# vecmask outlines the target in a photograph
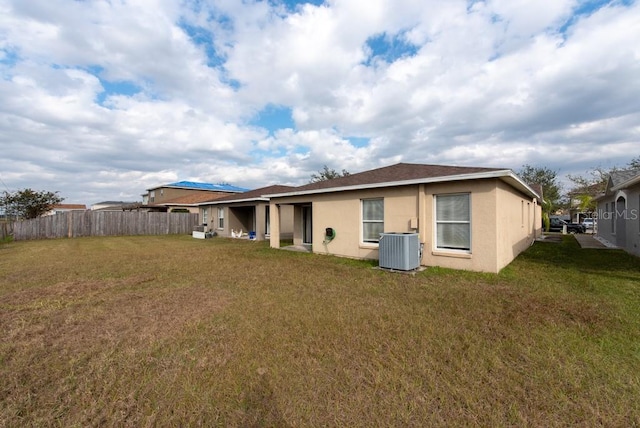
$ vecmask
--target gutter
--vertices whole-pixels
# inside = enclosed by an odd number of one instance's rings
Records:
[[[263,196],[260,197],[243,199],[223,200],[217,200],[206,202],[199,203],[197,206],[211,205],[230,204],[234,203],[257,202],[269,202],[270,198]]]
[[[464,174],[414,179],[410,180],[387,182],[376,183],[328,188],[297,191],[282,193],[262,195],[263,197],[268,198],[291,197],[317,194],[381,188],[403,186],[419,184],[440,183],[444,182],[474,180],[478,179],[499,178],[515,182],[510,184],[514,187],[540,200],[540,196],[510,170],[498,170],[481,173]]]

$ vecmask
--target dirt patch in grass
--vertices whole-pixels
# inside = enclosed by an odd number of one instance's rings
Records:
[[[0,298],[0,322],[3,326],[2,340],[10,343],[21,344],[35,342],[61,347],[71,353],[95,343],[106,345],[148,343],[174,336],[188,326],[210,316],[227,305],[231,297],[228,292],[197,286],[172,288],[154,287],[154,276],[140,275],[119,280],[83,281],[55,284],[36,289],[32,288],[6,295]]]

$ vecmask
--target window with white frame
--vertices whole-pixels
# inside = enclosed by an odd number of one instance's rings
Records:
[[[384,230],[384,199],[366,199],[362,201],[362,238],[364,243],[379,243],[380,235]]]
[[[436,227],[436,248],[441,249],[470,251],[471,235],[470,194],[467,193],[463,194],[435,195]]]
[[[208,221],[208,208],[203,208],[202,223],[203,225],[207,225]]]
[[[222,207],[218,207],[217,212],[218,210],[218,229],[224,229],[224,208]]]

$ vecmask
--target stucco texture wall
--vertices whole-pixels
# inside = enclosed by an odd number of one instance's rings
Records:
[[[363,199],[384,198],[384,232],[418,232],[423,246],[422,265],[477,271],[497,272],[530,244],[535,237],[537,205],[530,199],[499,179],[486,179],[361,190],[280,198],[270,201],[281,206],[295,206],[294,227],[294,236],[301,237],[302,205],[310,205],[313,219],[312,228],[313,232],[312,247],[313,252],[355,258],[378,259],[378,244],[363,243],[361,203]],[[471,214],[471,251],[444,250],[436,248],[434,203],[436,195],[469,193]],[[334,240],[325,243],[325,230],[329,226],[337,232]],[[272,236],[271,246],[278,247],[277,238]],[[523,214],[522,207],[527,210]]]
[[[537,229],[536,223],[538,216],[537,202],[520,193],[505,183],[498,181],[497,192],[497,249],[496,266],[498,271],[511,262],[515,257],[530,246],[537,235]]]
[[[361,203],[363,199],[384,198],[384,232],[406,232],[413,231],[409,228],[411,217],[417,217],[418,197],[418,186],[404,186],[406,187],[366,190],[354,192],[343,192],[318,196],[313,203],[313,250],[320,253],[359,258],[378,258],[378,244],[363,243]],[[328,243],[323,243],[325,231],[329,226],[336,231],[336,238]]]
[[[425,186],[425,221],[424,234],[425,250],[423,254],[423,264],[427,266],[438,266],[456,269],[479,271],[496,272],[496,227],[495,180],[476,180],[475,181],[444,183]],[[459,193],[470,193],[471,223],[471,252],[438,249],[436,241],[435,214],[435,197],[439,195],[454,194]]]
[[[598,217],[597,224],[597,235],[614,244],[635,255],[640,256],[640,185],[636,185],[631,187],[621,190],[599,200],[597,210]],[[617,202],[622,206],[616,206]]]

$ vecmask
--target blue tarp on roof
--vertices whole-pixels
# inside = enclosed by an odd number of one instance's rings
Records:
[[[172,187],[193,189],[202,190],[220,191],[229,192],[245,192],[249,190],[249,189],[239,187],[228,184],[218,184],[183,181],[179,182],[173,183],[166,185],[166,187]]]

